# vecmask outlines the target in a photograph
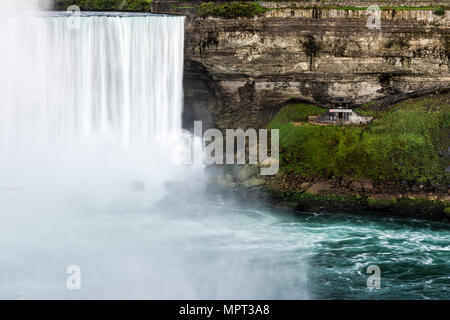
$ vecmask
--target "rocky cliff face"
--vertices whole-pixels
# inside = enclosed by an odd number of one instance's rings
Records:
[[[247,127],[260,127],[265,125],[282,104],[290,100],[302,100],[324,105],[337,97],[346,97],[356,105],[370,103],[375,107],[384,107],[402,99],[450,87],[450,11],[437,15],[434,10],[402,10],[385,9],[381,11],[381,29],[370,29],[366,26],[370,14],[365,10],[350,10],[314,7],[309,9],[306,2],[281,3],[259,3],[273,10],[252,18],[237,18],[205,17],[194,15],[191,6],[183,10],[187,14],[185,53],[186,57],[185,78],[186,109],[191,116],[186,120],[187,126],[193,118],[205,120],[209,124],[224,128]],[[174,6],[163,6],[155,1],[155,7],[162,11],[176,11]]]

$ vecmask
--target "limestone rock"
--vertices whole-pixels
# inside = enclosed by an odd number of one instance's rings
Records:
[[[373,192],[374,190],[374,186],[372,181],[367,179],[363,179],[365,180],[361,180],[362,187],[365,192]]]
[[[426,200],[428,199],[428,195],[424,193],[418,193],[416,194],[415,195],[416,199]]]
[[[221,187],[226,188],[235,187],[236,185],[235,183],[229,180],[225,177],[220,177],[222,178],[217,179],[216,184]]]
[[[327,181],[321,181],[312,185],[307,191],[308,193],[313,194],[317,194],[320,192],[324,191],[328,191],[333,188],[333,184],[331,182]]]
[[[383,26],[378,32],[367,31],[367,13],[363,10],[320,10],[320,17],[312,17],[313,10],[304,8],[292,8],[292,2],[276,2],[277,10],[272,10],[254,19],[203,18],[192,13],[186,21],[185,48],[185,105],[187,109],[204,110],[206,114],[210,114],[219,128],[256,128],[267,123],[267,112],[271,108],[280,105],[294,97],[322,104],[330,103],[336,96],[348,98],[358,105],[376,100],[382,105],[387,106],[398,100],[448,87],[450,76],[448,65],[448,44],[446,33],[450,25],[448,14],[444,16],[430,15],[421,10],[395,10],[395,18],[390,10],[381,10]],[[169,12],[175,10],[168,7],[163,10],[156,5],[164,1],[153,1],[157,12]],[[204,79],[212,79],[208,85],[211,90],[203,86]]]
[[[427,199],[431,201],[436,201],[438,200],[438,196],[430,193],[429,195],[428,193]]]
[[[354,181],[350,184],[350,188],[355,191],[363,191],[363,186],[361,182],[359,181]]]
[[[279,160],[274,158],[268,157],[270,158],[267,158],[260,163],[260,166],[263,167],[279,166]]]
[[[341,186],[348,187],[349,187],[352,182],[351,180],[346,178],[342,178],[341,181]]]
[[[245,167],[240,166],[236,166],[233,170],[233,172],[234,180],[240,183],[241,183],[253,176],[255,176],[258,172],[258,168],[254,166],[243,166]]]
[[[250,188],[262,185],[265,183],[265,180],[261,178],[253,177],[244,182],[243,185],[248,188]]]
[[[305,182],[304,182],[300,184],[300,189],[303,190],[307,190],[309,188],[310,184],[311,183]]]

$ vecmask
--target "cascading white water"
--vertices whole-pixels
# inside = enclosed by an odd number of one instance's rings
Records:
[[[324,299],[349,298],[438,299],[449,296],[448,227],[423,221],[381,220],[375,215],[353,216],[318,214],[303,216],[278,215],[268,209],[253,208],[224,201],[220,196],[207,200],[193,179],[184,184],[187,168],[170,165],[167,157],[180,129],[183,19],[157,16],[85,15],[78,30],[67,28],[67,17],[29,14],[8,13],[0,16],[0,299],[121,299],[125,298],[184,299],[299,299],[313,297]],[[382,289],[373,291],[366,287],[366,268],[370,265],[381,265],[384,273]],[[67,268],[74,265],[81,269],[81,290],[69,290]],[[16,4],[42,3],[46,0],[0,0],[0,9],[20,8]],[[173,178],[181,183],[161,198],[162,182]],[[140,179],[147,186],[143,192],[141,183],[136,185],[142,192],[130,192],[130,179]],[[142,206],[141,199],[150,199],[151,204]]]
[[[181,136],[184,17],[132,14],[83,13],[79,18],[63,13],[26,12],[3,12],[0,16],[0,100],[0,154],[5,155],[0,158],[0,189],[41,190],[47,188],[48,193],[58,192],[71,197],[82,195],[98,200],[107,195],[113,198],[127,190],[134,181],[147,185],[147,192],[157,195],[163,192],[161,186],[165,181],[179,178],[184,175],[182,168],[173,166],[173,150]]]
[[[58,16],[11,15],[5,14],[0,18],[0,38],[2,42],[0,53],[0,96],[3,104],[0,110],[0,137],[2,145],[25,143],[43,145],[85,143],[100,140],[107,140],[121,148],[149,148],[156,137],[166,138],[180,133],[181,127],[183,56],[183,18],[163,16],[86,16],[78,18]]]
[[[134,283],[134,277],[143,277],[151,268],[154,276],[161,277],[170,265],[161,261],[161,254],[157,251],[149,255],[153,241],[158,248],[158,235],[149,237],[141,243],[132,243],[143,234],[139,229],[147,224],[152,215],[142,214],[166,196],[169,186],[189,180],[192,185],[200,175],[173,162],[173,149],[187,138],[181,127],[184,23],[184,17],[136,14],[83,13],[79,20],[62,13],[0,11],[0,257],[0,298],[23,297],[66,297],[70,294],[59,274],[73,263],[89,269],[92,282],[87,296],[105,296],[103,275],[113,264],[120,267],[115,296],[149,296]],[[118,227],[130,224],[131,228],[120,232],[109,229],[115,219],[122,220]],[[150,230],[162,230],[165,224],[151,223]],[[134,267],[147,269],[124,274],[120,272]],[[39,284],[27,282],[30,274],[35,279],[45,279]],[[134,257],[127,254],[139,248],[145,250]],[[150,294],[156,298],[161,294],[158,289]],[[128,288],[125,293],[121,281],[126,281]],[[170,239],[164,251],[171,252]],[[96,279],[102,279],[100,286],[95,285]]]
[[[230,298],[273,297],[289,283],[304,283],[302,274],[293,281],[273,265],[262,261],[250,253],[270,250],[278,234],[266,249],[255,250],[255,240],[259,239],[262,224],[272,225],[272,218],[253,220],[253,212],[231,217],[229,212],[241,212],[206,201],[203,191],[203,175],[173,162],[173,151],[187,139],[181,130],[184,17],[94,13],[86,13],[76,22],[65,14],[28,12],[0,14],[0,298],[68,298]],[[82,290],[68,290],[66,268],[77,265],[82,273]],[[295,297],[305,297],[301,291]]]
[[[273,219],[250,211],[236,216],[229,213],[242,211],[207,201],[202,189],[202,175],[171,162],[174,146],[184,141],[181,129],[183,55],[183,17],[89,13],[81,17],[78,29],[71,29],[75,24],[66,16],[58,14],[5,13],[0,16],[0,222],[0,298],[68,298],[229,298],[276,297],[281,287],[303,284],[303,273],[293,278],[281,272],[277,263],[272,264],[258,256],[265,252],[283,252],[287,246],[283,243],[274,251],[272,247],[278,240],[278,232],[258,250],[262,227],[273,224]],[[77,265],[82,271],[82,290],[68,290],[66,268]],[[295,256],[290,262],[304,271],[302,257]],[[300,291],[294,297],[303,297],[307,294]],[[270,232],[262,231],[266,240]],[[292,286],[286,292],[294,292]]]

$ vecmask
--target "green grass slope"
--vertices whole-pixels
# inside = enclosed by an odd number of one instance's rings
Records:
[[[269,128],[280,128],[280,152],[281,168],[284,173],[290,173],[306,177],[317,176],[328,178],[344,177],[357,179],[368,178],[377,181],[392,181],[403,180],[421,182],[429,181],[440,183],[448,181],[449,175],[444,172],[449,163],[449,157],[444,155],[450,143],[450,94],[408,100],[397,104],[387,111],[373,111],[364,106],[358,112],[375,116],[373,123],[363,126],[317,126],[305,122],[301,126],[292,122],[306,121],[308,115],[317,115],[325,110],[316,107],[302,104],[291,104],[282,108],[269,125]]]

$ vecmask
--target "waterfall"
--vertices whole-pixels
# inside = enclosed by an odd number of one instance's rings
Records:
[[[156,137],[167,137],[176,133],[181,129],[184,19],[180,17],[158,16],[125,16],[89,15],[76,18],[55,14],[36,16],[13,16],[3,15],[0,20],[0,37],[3,43],[0,53],[0,96],[2,100],[0,111],[0,137],[3,143],[17,143],[19,138],[24,142],[47,145],[51,143],[68,144],[99,139],[107,139],[124,148],[148,148]]]
[[[125,192],[136,188],[129,185],[146,186],[146,199],[162,194],[164,182],[185,176],[186,169],[173,164],[173,147],[183,139],[181,124],[184,32],[184,17],[139,14],[82,13],[80,17],[72,17],[66,13],[44,12],[4,12],[0,13],[0,190],[21,190],[21,196],[28,204],[30,198],[48,199],[82,197],[97,201],[120,198]],[[50,209],[55,206],[49,202]]]

